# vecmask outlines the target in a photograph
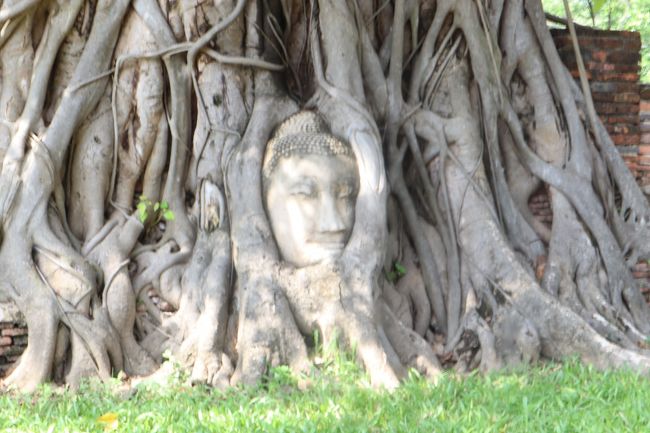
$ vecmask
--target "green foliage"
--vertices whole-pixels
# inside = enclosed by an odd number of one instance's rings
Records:
[[[606,4],[608,0],[593,0],[591,4],[592,13],[593,15],[598,14],[602,7]]]
[[[405,275],[406,275],[407,271],[405,267],[400,263],[396,261],[393,265],[393,269],[387,272],[386,273],[386,278],[391,282],[396,282],[400,278]]]
[[[650,388],[646,379],[630,372],[599,372],[576,362],[561,365],[551,364],[524,371],[460,378],[447,373],[434,385],[413,372],[400,388],[392,393],[370,388],[367,377],[350,357],[345,355],[320,366],[305,376],[295,376],[286,368],[273,369],[263,385],[220,391],[203,387],[188,387],[180,384],[163,387],[145,387],[130,392],[119,389],[119,384],[105,385],[94,382],[84,383],[76,393],[43,386],[35,396],[0,394],[0,432],[102,432],[114,427],[119,432],[318,432],[566,432],[646,431],[650,421],[650,413],[645,406],[650,399]]]
[[[640,82],[650,83],[650,0],[568,0],[574,21],[579,24],[603,29],[620,30],[629,30],[638,31],[641,35],[642,44],[641,53],[641,61]],[[560,17],[565,17],[565,12],[563,0],[542,0],[545,11]]]
[[[137,203],[138,217],[140,222],[149,227],[154,226],[164,219],[166,221],[173,221],[175,217],[173,211],[169,209],[169,203],[165,200],[154,203],[144,195],[140,195],[138,205]]]

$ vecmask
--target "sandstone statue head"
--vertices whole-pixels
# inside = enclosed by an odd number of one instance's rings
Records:
[[[359,183],[357,166],[353,151],[349,144],[332,135],[322,118],[313,111],[302,111],[288,118],[280,125],[267,145],[263,166],[263,180],[264,202],[274,236],[283,260],[297,267],[302,267],[336,259],[340,255],[350,236],[354,224],[355,206]]]

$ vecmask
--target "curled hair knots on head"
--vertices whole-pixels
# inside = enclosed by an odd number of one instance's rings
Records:
[[[268,179],[281,159],[297,155],[341,155],[354,158],[354,154],[349,144],[332,135],[327,125],[320,115],[313,111],[301,111],[288,118],[280,124],[267,144],[263,165],[263,177]]]

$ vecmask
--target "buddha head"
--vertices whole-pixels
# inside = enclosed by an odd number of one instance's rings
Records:
[[[277,129],[267,145],[263,166],[263,180],[264,202],[273,233],[283,260],[297,267],[302,267],[333,260],[340,256],[350,236],[354,224],[355,206],[359,181],[355,157],[350,145],[332,135],[321,117],[313,111],[302,111],[286,119]]]

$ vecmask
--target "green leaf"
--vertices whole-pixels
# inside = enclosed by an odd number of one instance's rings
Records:
[[[607,0],[592,0],[592,8],[594,15],[598,13],[607,2]]]
[[[160,209],[165,210],[169,209],[169,204],[166,200],[162,200],[160,203]]]
[[[398,276],[402,276],[406,274],[407,272],[406,268],[401,264],[398,262],[396,262],[394,266],[395,269],[398,275]]]
[[[157,212],[161,206],[160,203],[158,203],[158,202],[154,204],[154,212]]]
[[[144,224],[147,218],[147,207],[146,203],[140,201],[137,205],[138,215],[140,222]]]
[[[175,218],[173,211],[169,210],[166,210],[163,214],[163,218],[167,221],[173,221]]]

